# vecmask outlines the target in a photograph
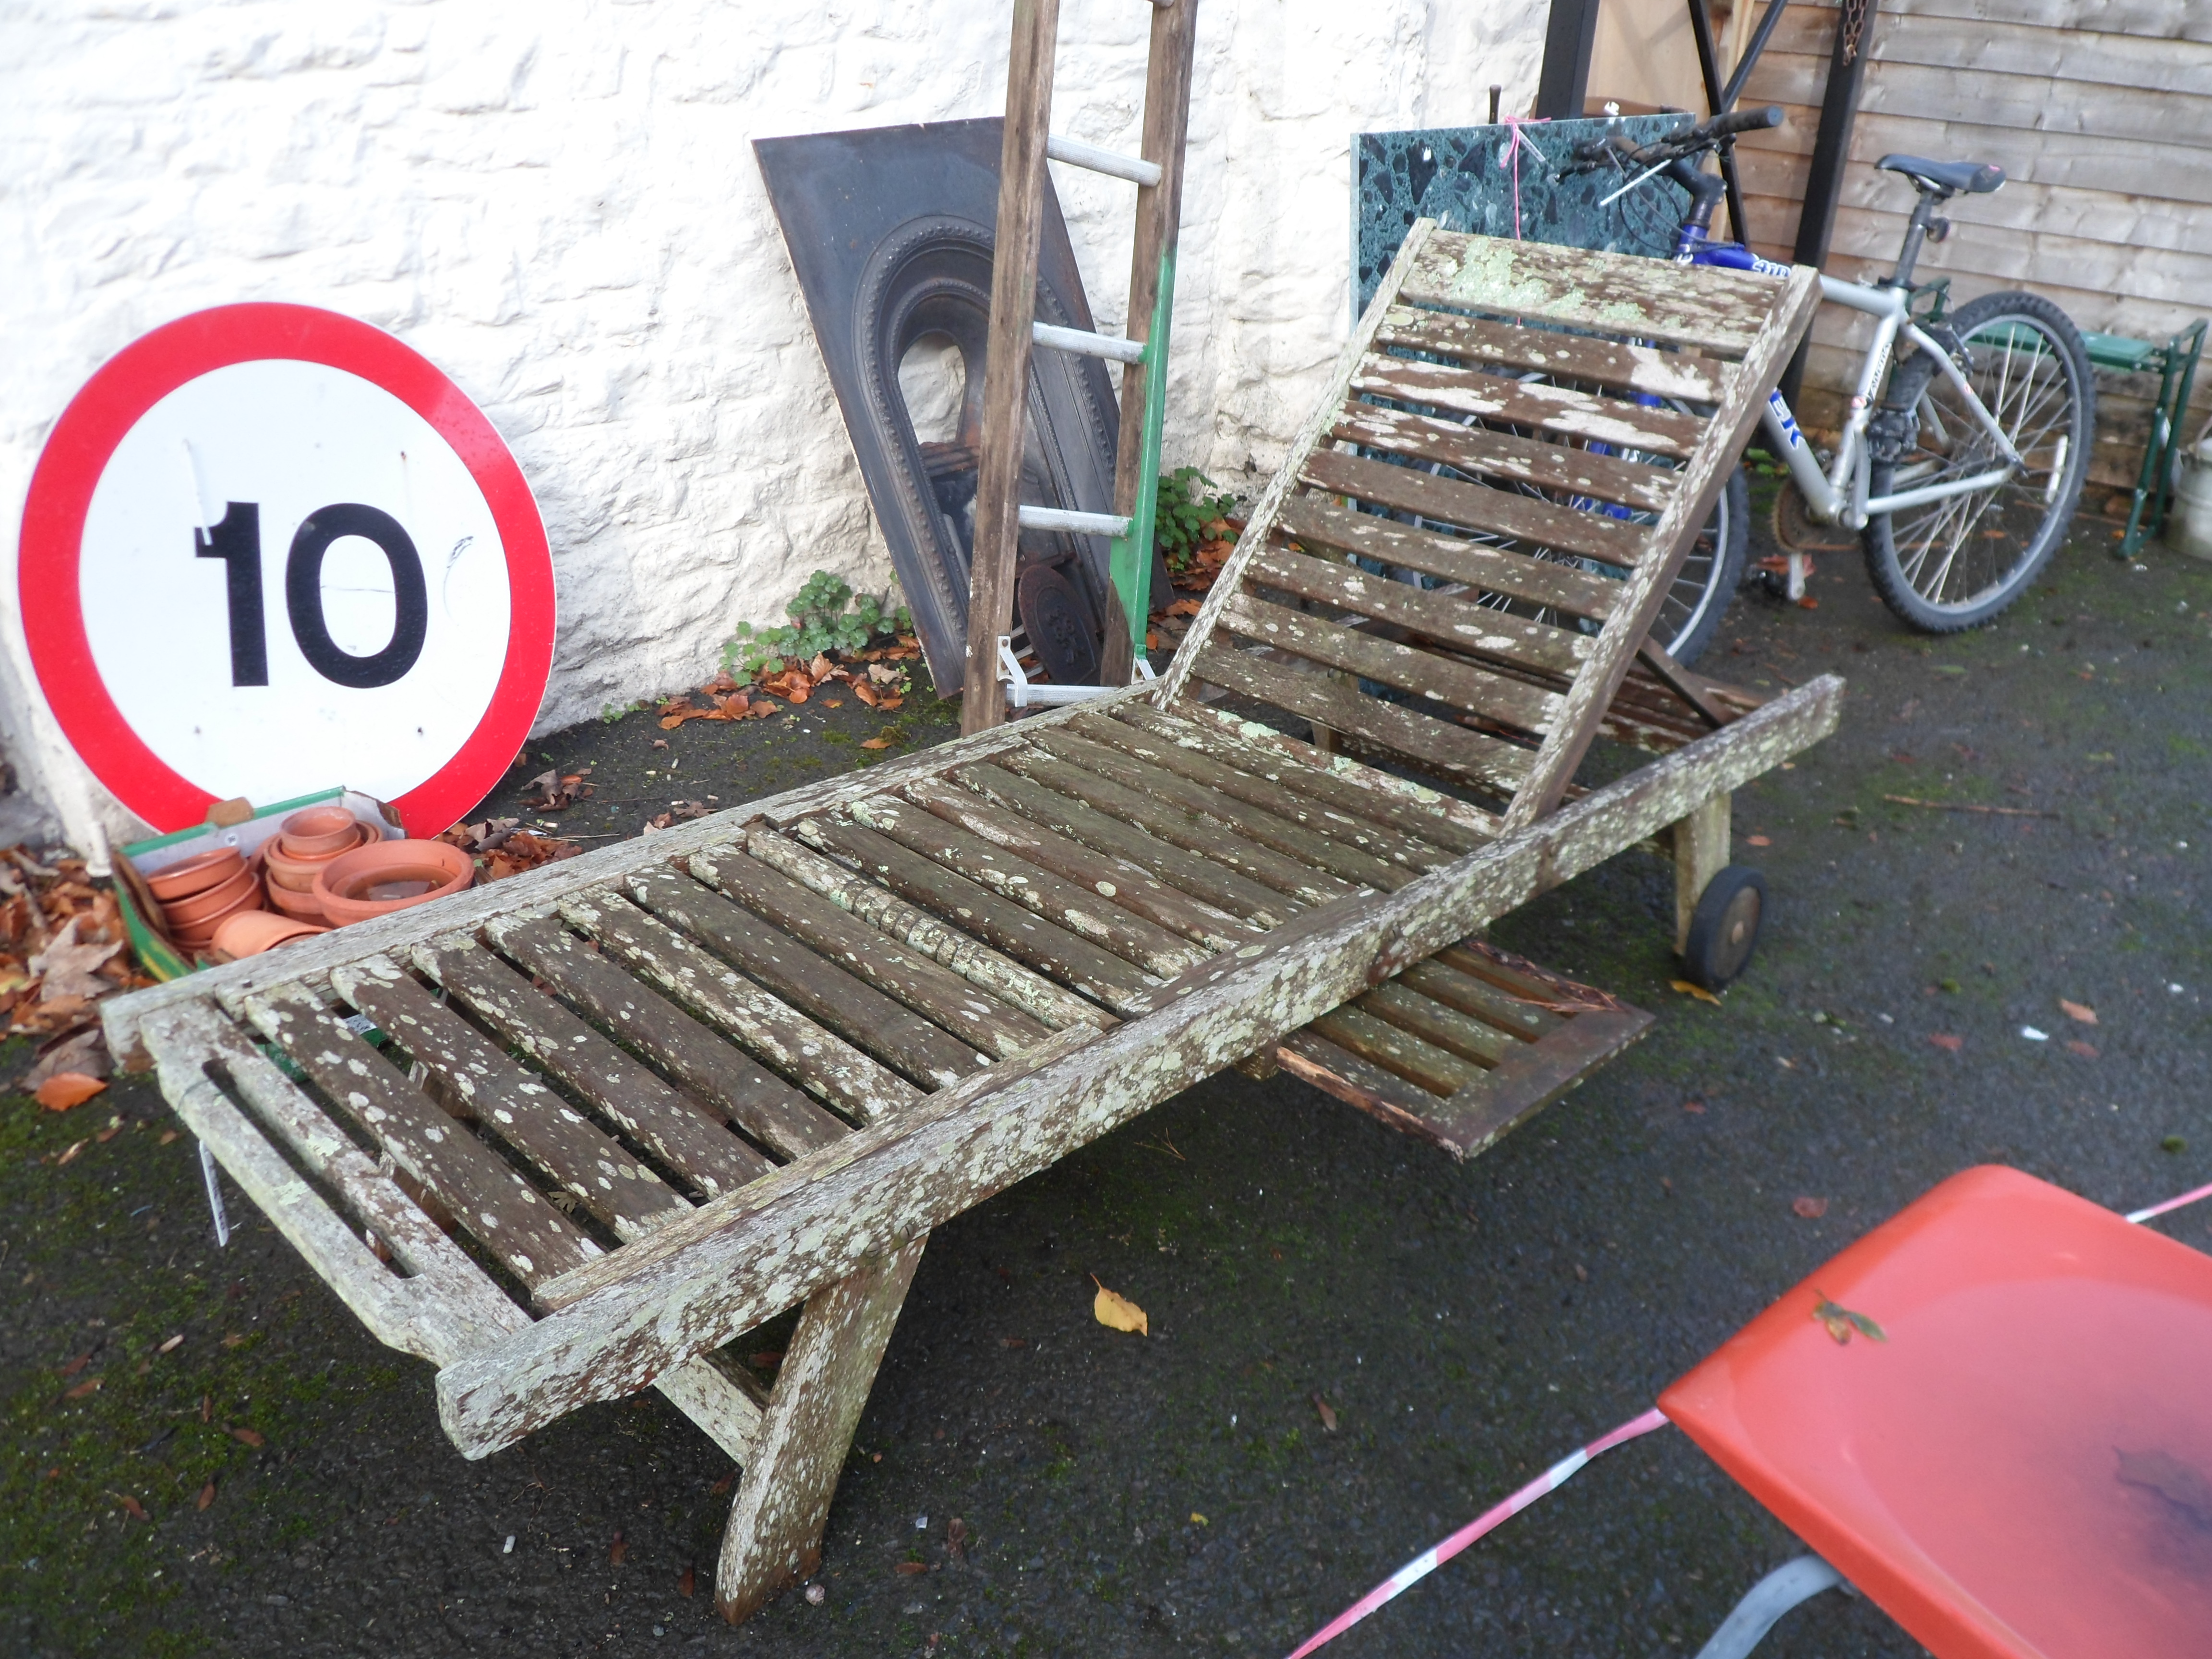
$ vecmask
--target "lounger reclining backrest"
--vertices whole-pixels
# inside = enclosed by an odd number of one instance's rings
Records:
[[[1382,751],[1501,802],[1501,828],[1516,830],[1556,807],[1640,651],[1680,696],[1698,694],[1645,636],[1819,297],[1815,273],[1803,267],[1779,278],[1445,232],[1423,220],[1412,231],[1339,361],[1334,384],[1297,437],[1181,648],[1159,699],[1165,708],[1200,686],[1271,707],[1354,745]]]

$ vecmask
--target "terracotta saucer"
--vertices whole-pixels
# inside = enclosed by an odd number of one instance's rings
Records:
[[[197,951],[211,945],[214,935],[222,922],[238,915],[261,910],[261,894],[257,887],[243,893],[229,905],[195,923],[172,927],[172,937],[178,945]]]
[[[214,918],[236,907],[239,899],[258,895],[258,884],[254,872],[240,859],[232,872],[216,884],[163,903],[164,915],[172,931],[201,927]]]
[[[207,890],[232,878],[245,861],[235,848],[224,847],[204,851],[147,877],[147,884],[155,898],[166,906],[173,901]]]
[[[313,892],[331,924],[341,927],[419,904],[466,889],[476,874],[472,860],[460,849],[443,842],[407,839],[380,841],[343,854],[322,867]]]

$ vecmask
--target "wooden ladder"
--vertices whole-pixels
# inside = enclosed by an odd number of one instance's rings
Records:
[[[1110,588],[1100,679],[1109,688],[1129,679],[1146,623],[1183,156],[1192,74],[1196,0],[1153,0],[1141,156],[1134,159],[1049,133],[1060,0],[1014,0],[974,535],[963,704],[963,733],[999,726],[1006,716],[1000,652],[1011,629],[1018,539],[1022,528],[1111,538]],[[1130,181],[1138,186],[1133,249],[1124,337],[1047,325],[1034,318],[1048,158]],[[1033,345],[1096,356],[1124,363],[1113,514],[1079,513],[1020,503],[1019,494]]]

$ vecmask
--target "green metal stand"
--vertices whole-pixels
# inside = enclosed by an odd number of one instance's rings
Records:
[[[2083,338],[2094,366],[2117,372],[2160,375],[2160,394],[2151,413],[2150,428],[2136,487],[2127,529],[2113,556],[2133,559],[2144,541],[2160,532],[2171,498],[2175,447],[2179,444],[2208,326],[2208,319],[2201,319],[2163,344],[2119,336],[2085,333]]]
[[[1144,404],[1139,486],[1127,533],[1111,539],[1109,576],[1130,629],[1133,662],[1144,660],[1149,613],[1149,593],[1156,535],[1157,501],[1164,428],[1169,337],[1173,300],[1175,256],[1172,246],[1163,252],[1152,316],[1141,360]]]

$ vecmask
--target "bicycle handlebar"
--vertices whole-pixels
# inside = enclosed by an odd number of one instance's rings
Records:
[[[1574,167],[1578,171],[1595,165],[1613,152],[1635,166],[1653,167],[1703,152],[1740,133],[1780,127],[1786,118],[1781,106],[1769,105],[1754,108],[1730,112],[1654,139],[1648,146],[1637,147],[1617,135],[1577,143],[1571,153]]]

